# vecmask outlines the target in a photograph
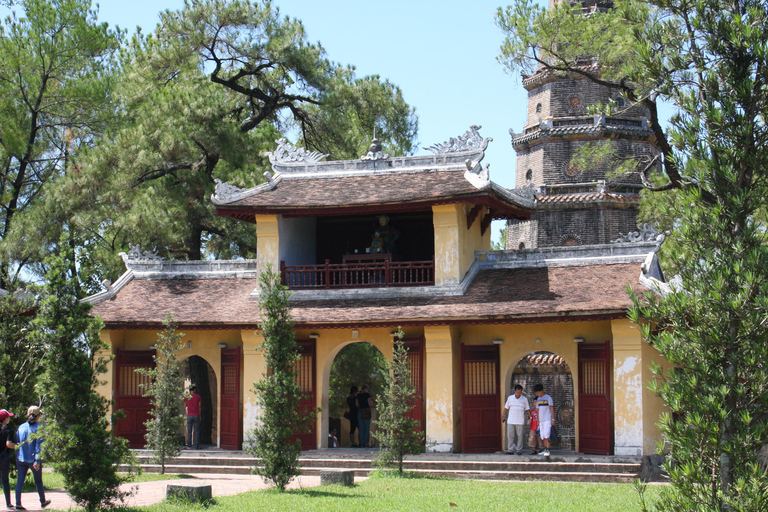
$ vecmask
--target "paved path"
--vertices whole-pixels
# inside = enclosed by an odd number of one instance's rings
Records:
[[[126,500],[126,505],[130,507],[152,505],[165,499],[166,488],[168,484],[195,485],[211,485],[213,497],[233,495],[255,490],[265,489],[269,487],[259,476],[251,475],[235,475],[201,474],[192,479],[188,478],[145,482],[125,484],[121,487],[123,490],[135,488],[134,495]],[[45,510],[67,510],[75,508],[75,504],[63,490],[46,490],[46,498],[53,502]],[[320,485],[320,476],[301,476],[292,481],[288,488],[306,488]],[[38,497],[36,491],[22,494],[22,504],[29,510],[40,510]]]

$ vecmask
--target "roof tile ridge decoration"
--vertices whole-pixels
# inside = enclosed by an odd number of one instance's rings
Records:
[[[296,147],[284,138],[276,139],[277,147],[274,152],[267,152],[264,154],[268,157],[271,164],[282,163],[302,162],[313,163],[319,162],[329,155],[315,151],[309,151],[305,148]]]
[[[666,281],[658,259],[658,254],[665,239],[666,235],[662,233],[656,237],[656,244],[652,251],[648,254],[645,260],[641,266],[641,271],[638,282],[658,295],[665,297],[671,294],[681,292],[690,295],[683,287],[682,277],[678,274],[668,281]]]
[[[476,160],[469,158],[465,160],[466,169],[464,176],[467,181],[479,190],[484,190],[491,187],[489,168],[490,163],[483,167],[481,166],[488,144],[493,140],[491,137],[483,138],[478,131],[483,127],[479,125],[470,125],[470,128],[464,134],[457,137],[451,137],[447,141],[422,148],[432,152],[434,155],[441,155],[450,153],[473,152],[480,152]]]
[[[643,241],[634,243],[616,244],[587,245],[571,247],[552,247],[518,250],[503,250],[475,251],[476,258],[482,269],[523,268],[531,268],[569,266],[582,266],[635,263],[639,264],[645,260],[649,250],[655,246],[654,242]]]
[[[273,174],[268,170],[263,173],[268,182],[247,189],[243,189],[222,181],[218,178],[214,179],[216,185],[214,194],[211,195],[211,200],[214,205],[226,205],[262,192],[272,190],[282,181],[283,177],[280,173]]]
[[[537,201],[537,195],[539,192],[539,188],[532,183],[530,183],[522,187],[512,189],[508,189],[492,182],[491,189],[498,193],[504,198],[522,206],[526,206],[531,208],[535,208]]]

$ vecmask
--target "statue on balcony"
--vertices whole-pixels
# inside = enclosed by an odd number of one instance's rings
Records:
[[[379,225],[376,229],[373,236],[371,244],[371,253],[376,254],[383,253],[396,254],[396,241],[400,238],[400,234],[399,230],[390,224],[390,218],[386,215],[381,215],[377,217]]]

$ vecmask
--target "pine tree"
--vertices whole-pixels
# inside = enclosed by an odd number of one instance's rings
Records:
[[[403,461],[406,455],[424,452],[424,433],[418,429],[419,424],[417,420],[408,415],[414,407],[414,401],[417,397],[416,390],[412,382],[410,365],[408,359],[408,350],[403,341],[403,331],[399,328],[394,342],[392,362],[388,365],[389,373],[386,379],[385,392],[379,397],[377,427],[377,436],[381,442],[382,448],[376,463],[386,467],[396,466],[399,473],[403,474]]]
[[[180,365],[175,353],[183,347],[183,333],[177,333],[172,314],[168,312],[163,320],[164,330],[159,335],[156,344],[155,367],[151,369],[142,368],[135,371],[151,378],[151,382],[145,385],[145,396],[150,398],[152,409],[150,413],[153,417],[145,423],[147,430],[146,438],[147,448],[153,452],[153,461],[161,465],[161,474],[165,474],[165,465],[168,460],[178,456],[182,452],[181,434],[184,428],[183,401],[183,379],[179,371]]]
[[[606,87],[635,106],[646,108],[660,157],[635,163],[649,192],[661,195],[654,206],[658,217],[668,219],[671,243],[662,250],[667,259],[676,261],[677,285],[636,296],[629,317],[641,326],[644,339],[668,362],[656,368],[657,378],[651,385],[671,411],[660,420],[670,485],[662,489],[654,510],[768,511],[768,472],[759,466],[758,453],[768,442],[768,247],[765,200],[768,195],[768,6],[767,0],[617,0],[596,6],[584,17],[581,2],[562,2],[547,12],[526,0],[518,0],[514,6],[499,11],[497,20],[507,35],[500,58],[512,68],[581,76]],[[667,131],[659,122],[659,104],[668,101],[675,111]],[[609,115],[616,105],[601,105],[593,112]],[[600,66],[584,66],[586,55]],[[653,176],[658,161],[664,175]]]
[[[34,324],[34,336],[46,349],[43,364],[45,370],[38,389],[42,397],[46,421],[39,432],[43,438],[43,458],[52,462],[56,470],[63,475],[65,489],[78,505],[90,510],[110,507],[128,494],[118,488],[130,477],[118,473],[119,466],[132,460],[126,440],[112,435],[108,418],[109,401],[95,391],[100,374],[106,371],[106,359],[99,356],[99,352],[107,347],[98,335],[103,325],[99,319],[89,316],[90,305],[78,301],[76,284],[68,274],[72,268],[74,256],[71,250],[65,249],[62,254],[48,257],[49,270]],[[65,238],[60,244],[66,248],[67,244]]]
[[[289,441],[292,437],[308,428],[316,415],[300,412],[299,407],[302,392],[296,381],[296,367],[299,355],[293,329],[294,324],[289,311],[289,290],[280,283],[280,276],[268,266],[260,275],[260,309],[262,322],[260,328],[264,339],[259,348],[265,360],[267,371],[253,386],[260,415],[258,425],[249,431],[245,444],[245,450],[258,459],[254,472],[269,481],[282,491],[292,479],[300,474],[298,458],[300,453],[300,440]]]

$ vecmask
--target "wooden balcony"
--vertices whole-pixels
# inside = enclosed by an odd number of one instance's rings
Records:
[[[346,263],[332,264],[327,259],[323,265],[287,265],[282,261],[280,267],[282,284],[292,289],[324,289],[423,286],[434,285],[434,260],[424,261],[394,262],[382,255],[374,258],[369,255],[351,256],[345,257]]]

